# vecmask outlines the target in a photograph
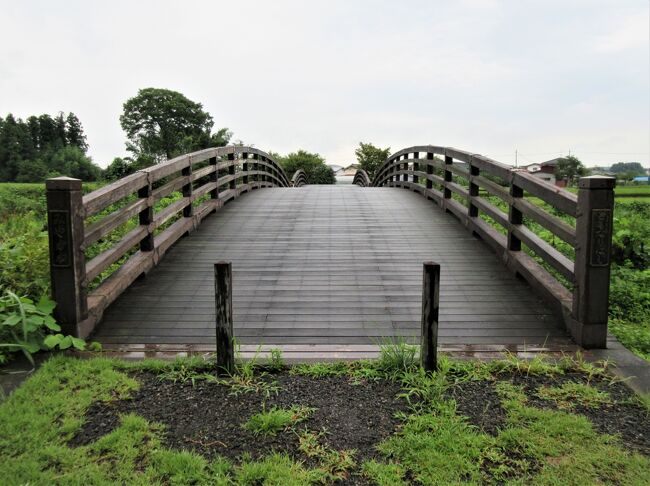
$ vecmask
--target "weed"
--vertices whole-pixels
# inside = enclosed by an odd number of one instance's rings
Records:
[[[270,370],[275,371],[282,371],[285,367],[282,350],[278,348],[272,348],[270,351],[269,361],[267,366]]]
[[[264,435],[268,436],[273,435],[309,418],[316,409],[303,406],[293,406],[289,409],[273,408],[267,411],[263,411],[252,416],[242,427],[250,431],[255,435]]]
[[[413,370],[418,364],[418,358],[419,354],[417,346],[406,343],[403,338],[399,338],[392,341],[385,342],[380,344],[380,354],[378,362],[378,368],[388,374],[398,375]]]
[[[348,364],[344,362],[321,362],[323,363],[300,364],[291,367],[290,372],[291,374],[308,376],[311,377],[316,378],[328,376],[342,376],[348,374],[349,370]]]
[[[581,405],[587,407],[596,407],[603,404],[612,403],[608,393],[600,390],[588,384],[573,382],[567,382],[558,387],[540,386],[536,394],[540,398],[555,402],[559,408],[566,409],[572,409],[577,405]]]
[[[370,461],[366,461],[362,466],[362,474],[374,483],[380,486],[407,486],[409,483],[404,479],[405,473],[404,469],[401,465],[394,463],[385,464],[372,460]]]

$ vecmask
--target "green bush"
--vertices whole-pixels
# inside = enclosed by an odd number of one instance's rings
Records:
[[[0,363],[7,362],[9,352],[22,351],[33,364],[32,354],[42,350],[49,350],[54,348],[65,349],[73,346],[78,349],[84,349],[86,344],[83,340],[61,334],[61,329],[52,316],[52,312],[55,306],[54,302],[44,296],[36,303],[26,297],[20,297],[8,290],[0,299]]]
[[[612,260],[621,265],[627,264],[641,270],[648,268],[650,264],[650,224],[650,203],[637,202],[617,203],[615,213],[612,252]]]

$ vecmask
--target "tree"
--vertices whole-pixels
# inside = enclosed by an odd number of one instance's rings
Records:
[[[623,173],[631,175],[630,179],[636,176],[645,174],[645,170],[643,166],[638,162],[620,162],[614,164],[610,167],[609,171],[615,174],[623,174]]]
[[[304,170],[309,184],[334,184],[336,181],[334,173],[331,167],[327,166],[323,157],[316,153],[312,153],[302,150],[298,150],[297,152],[291,153],[283,157],[276,154],[270,154],[283,168],[287,176],[291,178],[298,169]]]
[[[366,171],[371,180],[373,179],[377,171],[383,163],[390,155],[390,147],[383,149],[374,146],[373,144],[360,142],[359,148],[354,151],[360,168]]]
[[[190,100],[180,93],[168,89],[147,88],[139,90],[137,95],[124,103],[124,110],[120,118],[120,122],[128,137],[127,149],[132,152],[137,159],[143,156],[152,158],[156,163],[178,155],[200,149],[227,144],[230,135],[227,129],[220,130],[215,134],[210,134],[214,123],[211,115],[204,110],[201,104]]]
[[[60,149],[53,154],[48,163],[49,176],[62,175],[80,179],[84,181],[94,181],[100,178],[101,174],[101,168],[94,164],[90,158],[84,154],[80,147],[70,146]]]
[[[65,120],[66,134],[66,140],[68,145],[75,146],[81,149],[84,153],[87,151],[88,147],[85,135],[80,121],[76,115],[70,112]]]
[[[586,175],[589,171],[587,169],[577,157],[569,155],[558,159],[555,169],[555,177],[559,180],[567,180],[571,185],[578,177]]]

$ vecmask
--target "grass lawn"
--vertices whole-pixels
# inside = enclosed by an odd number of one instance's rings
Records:
[[[135,363],[99,358],[84,360],[55,356],[0,405],[0,476],[5,484],[244,484],[248,485],[357,484],[401,485],[406,484],[648,484],[650,469],[650,403],[632,395],[624,385],[608,376],[606,368],[567,358],[553,364],[541,359],[526,362],[510,357],[496,363],[456,362],[442,357],[439,372],[428,375],[415,366],[413,355],[403,344],[376,361],[303,365],[285,369],[277,358],[272,366],[240,365],[236,374],[225,379],[214,376],[212,364],[195,358],[166,363],[151,360]]]

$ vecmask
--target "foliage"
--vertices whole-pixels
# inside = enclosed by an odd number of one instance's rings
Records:
[[[252,416],[243,424],[243,428],[250,431],[255,435],[264,435],[268,436],[275,435],[279,432],[307,419],[308,419],[316,409],[297,405],[287,409],[278,408],[274,407],[267,411],[263,411]]]
[[[0,118],[0,181],[35,182],[42,181],[48,177],[63,175],[89,180],[97,180],[101,170],[85,154],[88,147],[81,123],[74,113],[69,113],[65,118],[62,112],[55,117],[49,115],[31,116],[25,121],[10,114],[4,119]]]
[[[627,265],[640,270],[650,267],[650,203],[636,202],[617,204],[615,209],[612,251],[612,260],[619,265]]]
[[[46,297],[42,297],[37,303],[26,297],[20,297],[9,290],[0,298],[0,363],[7,361],[8,353],[19,351],[23,353],[31,363],[35,363],[31,355],[41,350],[60,349],[66,349],[72,346],[82,351],[85,347],[85,341],[71,336],[65,336],[60,333],[61,329],[52,316],[55,303]]]
[[[418,347],[407,343],[402,339],[391,342],[380,344],[379,368],[383,371],[389,373],[400,373],[407,372],[417,366],[418,362]]]
[[[148,157],[157,162],[185,153],[201,149],[226,145],[231,135],[227,129],[222,129],[212,135],[211,130],[214,123],[211,115],[204,110],[201,104],[190,100],[180,93],[171,90],[154,88],[140,89],[136,96],[127,100],[124,104],[120,122],[128,137],[127,149],[137,157]]]
[[[273,154],[273,158],[280,164],[286,173],[287,177],[291,178],[298,169],[304,170],[308,184],[334,184],[336,181],[332,168],[326,165],[323,157],[316,153],[310,153],[303,150],[299,150],[285,156],[281,156],[277,154]]]
[[[390,147],[383,149],[374,146],[373,144],[360,142],[359,147],[354,151],[360,168],[366,171],[371,181],[380,167],[390,155]]]
[[[567,180],[570,184],[576,181],[578,177],[586,175],[588,171],[579,159],[574,156],[570,155],[559,159],[558,159],[555,171],[555,177],[559,180]]]
[[[616,174],[624,173],[629,174],[633,177],[639,175],[644,175],[645,171],[644,167],[638,162],[619,162],[614,164],[609,168],[609,172]]]
[[[576,382],[567,382],[558,387],[542,386],[537,391],[537,396],[543,399],[556,402],[559,408],[564,409],[571,409],[578,405],[589,407],[595,407],[612,402],[608,393],[588,384]]]

